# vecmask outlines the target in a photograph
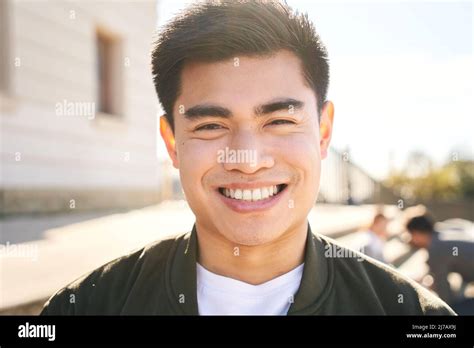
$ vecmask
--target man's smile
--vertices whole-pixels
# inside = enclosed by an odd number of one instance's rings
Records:
[[[255,201],[264,200],[277,194],[283,190],[287,185],[285,184],[278,184],[280,185],[275,185],[259,187],[255,188],[243,188],[245,187],[237,188],[221,187],[218,189],[220,193],[228,198],[239,200],[250,201]]]
[[[269,209],[278,203],[281,197],[287,190],[288,184],[283,183],[279,184],[265,183],[248,183],[244,184],[234,183],[231,184],[220,186],[217,190],[219,196],[230,209],[240,213],[260,211]]]

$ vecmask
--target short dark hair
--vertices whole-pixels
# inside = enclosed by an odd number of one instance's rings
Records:
[[[163,28],[153,45],[152,54],[152,70],[154,85],[168,121],[174,130],[174,123],[172,110],[180,92],[181,73],[185,63],[191,61],[214,62],[232,58],[238,55],[268,57],[282,49],[291,50],[301,61],[305,80],[314,91],[317,99],[318,113],[320,113],[326,98],[329,81],[329,66],[326,48],[320,39],[307,15],[294,12],[287,4],[277,1],[254,0],[248,1],[225,0],[200,2],[189,7]]]
[[[434,233],[434,220],[430,215],[424,214],[426,215],[417,216],[412,218],[407,222],[406,227],[409,232],[413,232],[414,230],[425,233]]]

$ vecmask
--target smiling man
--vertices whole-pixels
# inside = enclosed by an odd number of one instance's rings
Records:
[[[186,198],[197,219],[191,232],[154,243],[105,265],[82,277],[55,294],[45,306],[42,314],[273,314],[277,315],[296,314],[454,314],[447,305],[423,288],[389,268],[356,252],[342,253],[350,257],[337,257],[324,251],[341,248],[329,239],[311,232],[307,218],[318,196],[322,160],[326,157],[332,132],[334,107],[326,98],[329,76],[327,52],[307,17],[296,13],[282,3],[258,1],[201,2],[189,8],[174,20],[162,31],[153,48],[152,65],[155,86],[165,114],[160,121],[161,133],[174,166],[178,168]]]

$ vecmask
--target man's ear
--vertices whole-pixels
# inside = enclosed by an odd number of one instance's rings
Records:
[[[160,117],[160,132],[161,136],[164,141],[169,155],[173,165],[177,170],[179,166],[176,149],[175,143],[175,139],[173,131],[165,115]]]
[[[327,157],[327,153],[332,135],[333,124],[334,114],[334,106],[331,101],[327,101],[324,105],[321,112],[320,123],[320,147],[321,159],[325,159]]]

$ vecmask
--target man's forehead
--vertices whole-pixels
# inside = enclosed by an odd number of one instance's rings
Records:
[[[182,70],[180,95],[178,99],[184,99],[189,103],[197,103],[203,100],[220,99],[234,101],[241,99],[248,101],[255,98],[255,101],[268,100],[276,96],[282,96],[296,93],[300,90],[309,89],[303,75],[300,60],[294,53],[282,50],[269,56],[239,56],[216,62],[188,62]]]

